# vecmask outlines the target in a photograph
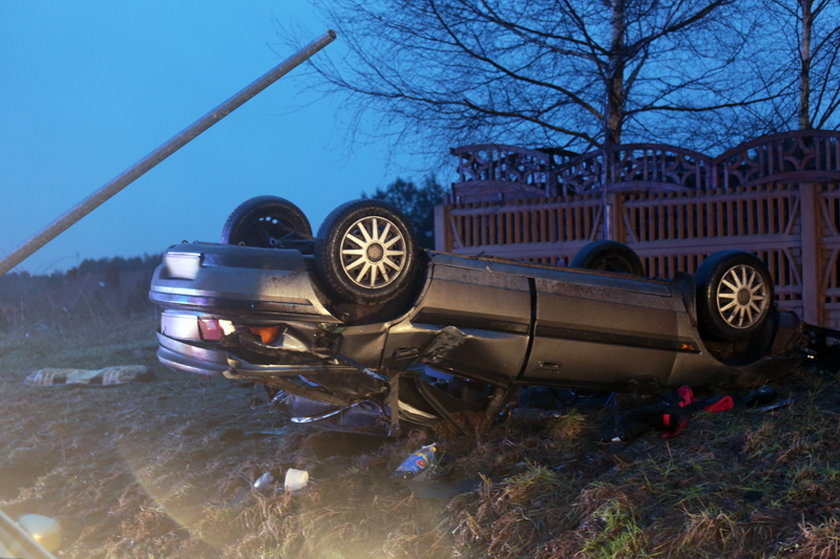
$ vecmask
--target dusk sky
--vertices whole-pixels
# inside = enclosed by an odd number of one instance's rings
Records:
[[[294,52],[278,34],[278,26],[295,31],[304,46],[332,27],[303,0],[198,1],[0,0],[0,193],[0,256],[5,256],[65,212],[201,116]],[[15,270],[43,273],[70,268],[87,258],[152,254],[182,240],[216,241],[226,217],[235,206],[254,195],[275,194],[295,202],[309,217],[315,230],[334,206],[392,182],[398,176],[419,180],[427,173],[403,154],[387,152],[387,145],[355,142],[337,108],[339,100],[302,93],[309,84],[299,67],[224,119],[23,262]],[[343,47],[340,37],[319,54],[340,58]]]

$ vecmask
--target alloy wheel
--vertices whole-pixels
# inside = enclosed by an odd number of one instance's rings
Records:
[[[761,274],[750,266],[741,264],[732,267],[724,274],[718,287],[716,299],[718,311],[722,319],[733,328],[742,329],[750,328],[759,322],[766,313],[770,303],[768,296],[768,288]]]
[[[346,231],[341,240],[340,252],[342,269],[352,282],[365,289],[377,289],[389,285],[400,275],[406,264],[406,241],[399,228],[390,220],[381,216],[368,216],[358,220]]]

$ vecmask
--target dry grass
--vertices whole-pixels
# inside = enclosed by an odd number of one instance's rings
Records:
[[[568,443],[577,441],[587,432],[587,418],[577,410],[573,409],[564,415],[550,418],[546,428],[549,438]]]
[[[6,369],[0,380],[5,412],[0,418],[0,509],[14,516],[33,511],[58,518],[66,532],[60,557],[153,558],[285,558],[352,559],[365,557],[624,558],[629,557],[684,558],[827,558],[840,556],[840,397],[836,371],[803,371],[776,388],[797,395],[797,404],[768,413],[741,411],[693,417],[684,433],[669,442],[652,433],[627,444],[601,444],[597,433],[612,420],[604,410],[564,410],[554,418],[509,421],[480,436],[416,432],[399,441],[319,433],[287,425],[267,408],[260,388],[169,372],[155,363],[154,310],[103,306],[96,317],[80,321],[61,309],[31,322],[7,321],[0,333],[0,352]],[[80,387],[30,388],[20,382],[33,369],[52,366],[96,367],[138,362],[155,368],[157,381],[104,389]],[[436,439],[444,454],[442,481],[479,480],[478,488],[447,499],[423,499],[389,475],[408,451]],[[313,474],[310,488],[298,494],[254,493],[247,482],[270,470],[279,479],[288,467],[305,468]],[[248,436],[248,432],[284,427],[280,437]]]
[[[806,523],[799,524],[799,535],[795,542],[787,546],[788,557],[796,559],[827,559],[840,557],[840,521],[836,518],[831,518],[826,521],[817,525]]]

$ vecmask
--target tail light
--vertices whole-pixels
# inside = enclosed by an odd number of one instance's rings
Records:
[[[199,318],[199,329],[202,340],[207,341],[220,341],[225,336],[234,332],[235,327],[231,321],[227,320],[208,318]],[[270,344],[276,341],[279,337],[282,331],[280,326],[256,326],[247,328],[252,333],[258,336],[263,344]]]
[[[277,340],[281,332],[280,326],[263,326],[259,327],[249,327],[248,330],[252,333],[258,336],[263,344],[271,344]]]
[[[199,318],[199,327],[201,338],[206,341],[220,341],[224,336],[233,332],[234,328],[233,324],[227,320],[204,318]]]

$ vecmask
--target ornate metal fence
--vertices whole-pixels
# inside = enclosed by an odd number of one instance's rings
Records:
[[[497,145],[471,145],[452,149],[451,153],[458,157],[458,172],[459,180],[453,188],[453,192],[457,191],[457,196],[472,200],[495,200],[513,197],[555,196],[556,190],[549,180],[549,169],[552,164],[552,158],[548,153],[511,146]]]
[[[775,282],[779,307],[797,312],[808,323],[840,328],[840,134],[827,132],[800,132],[763,137],[713,158],[667,146],[643,145],[623,146],[610,152],[598,151],[555,165],[547,154],[542,160],[529,150],[525,159],[512,156],[516,148],[500,147],[506,161],[492,174],[481,170],[493,159],[468,156],[468,147],[458,151],[462,182],[453,185],[452,200],[436,210],[436,249],[466,254],[483,254],[525,259],[551,265],[566,265],[581,246],[593,240],[609,238],[629,244],[640,256],[650,276],[670,277],[677,271],[694,272],[703,259],[717,250],[736,248],[753,251],[767,263]],[[516,160],[525,171],[509,172]],[[487,146],[482,146],[485,155],[495,153]]]

